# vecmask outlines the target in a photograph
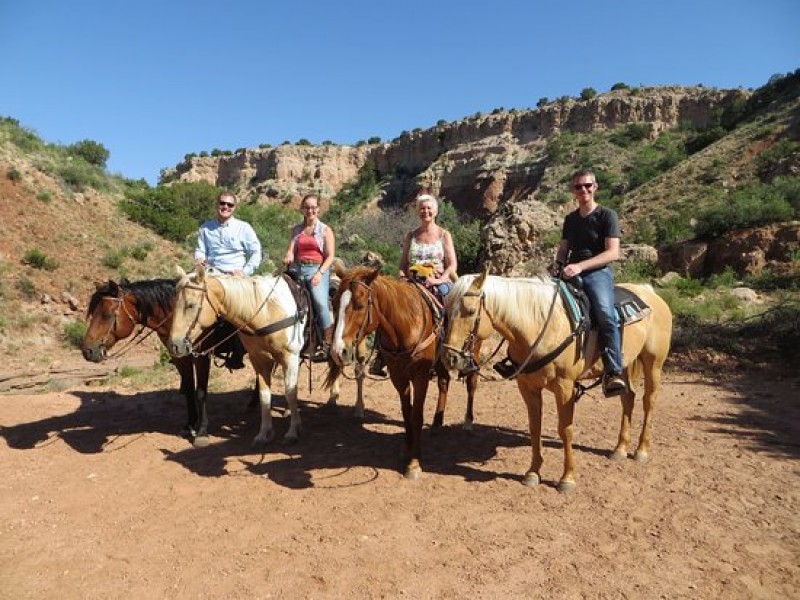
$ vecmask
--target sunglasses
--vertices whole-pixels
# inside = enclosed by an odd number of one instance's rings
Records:
[[[594,186],[594,183],[580,183],[574,185],[574,190],[579,191],[582,189],[589,190]]]
[[[235,208],[235,204],[230,202],[221,201],[217,204],[221,207]]]

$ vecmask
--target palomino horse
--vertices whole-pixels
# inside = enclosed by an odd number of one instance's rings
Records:
[[[400,397],[404,424],[406,445],[409,461],[405,470],[405,478],[414,479],[420,477],[421,439],[426,395],[432,372],[436,371],[439,394],[434,427],[441,426],[451,376],[437,359],[438,336],[440,328],[431,305],[417,286],[406,281],[380,275],[380,268],[357,266],[344,272],[338,271],[341,281],[335,304],[337,311],[336,325],[331,353],[330,381],[337,377],[342,367],[352,363],[359,347],[367,335],[376,331],[380,331],[381,349],[389,370],[389,376]],[[477,372],[468,375],[469,407],[477,384]]]
[[[202,266],[195,273],[187,274],[178,266],[180,277],[177,285],[175,308],[168,347],[176,357],[191,355],[204,329],[211,326],[220,316],[232,324],[242,333],[241,338],[259,380],[261,415],[261,427],[253,443],[265,443],[275,439],[271,411],[271,387],[273,367],[277,364],[281,366],[284,374],[285,394],[290,410],[290,426],[284,438],[286,442],[294,442],[299,438],[301,423],[297,401],[299,363],[307,315],[298,314],[296,302],[286,281],[281,277],[264,276],[244,278],[224,275],[207,276]]]
[[[139,324],[155,332],[163,344],[167,347],[174,305],[176,280],[155,279],[135,282],[124,281],[120,284],[110,280],[106,284],[96,283],[96,290],[90,299],[87,311],[89,325],[82,344],[82,353],[85,359],[92,362],[100,362],[107,358],[109,350],[119,341],[128,338]],[[183,432],[198,447],[208,445],[208,422],[206,402],[210,363],[208,354],[171,359],[180,376],[180,391],[185,397],[187,409],[187,423]],[[222,341],[218,332],[210,332],[205,346],[210,347]]]
[[[442,361],[451,369],[462,369],[470,362],[472,342],[476,339],[486,339],[494,329],[508,342],[509,355],[516,364],[531,364],[536,370],[523,368],[515,380],[527,407],[532,450],[532,463],[522,482],[532,487],[541,481],[540,470],[543,462],[541,441],[542,391],[546,389],[555,395],[558,417],[558,431],[564,447],[564,469],[558,484],[559,491],[568,491],[575,488],[575,464],[572,447],[574,406],[578,380],[601,375],[601,366],[596,349],[596,332],[592,332],[587,346],[582,345],[582,335],[575,335],[568,313],[560,299],[555,280],[548,278],[514,279],[483,275],[461,276],[447,298],[449,324]],[[610,457],[617,460],[627,456],[631,437],[631,418],[636,394],[629,384],[640,373],[644,375],[644,422],[634,458],[639,461],[647,460],[651,442],[651,417],[661,386],[662,368],[669,350],[672,328],[672,315],[668,306],[648,285],[621,285],[643,300],[651,309],[642,319],[626,326],[623,333],[624,376],[630,390],[621,397],[623,412],[617,445]]]

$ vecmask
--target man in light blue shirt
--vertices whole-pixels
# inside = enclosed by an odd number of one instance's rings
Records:
[[[230,192],[222,192],[217,199],[216,217],[206,221],[200,226],[197,243],[194,255],[196,264],[238,277],[249,276],[253,274],[262,260],[262,251],[260,242],[250,223],[235,218],[233,214],[237,205],[237,198]],[[226,356],[226,366],[230,369],[239,369],[245,366],[243,360],[245,349],[234,328],[228,323],[224,323],[224,335],[229,335],[230,343],[218,348],[221,356]]]
[[[197,264],[216,269],[224,273],[240,276],[252,276],[262,259],[261,243],[251,225],[233,216],[237,203],[236,197],[231,192],[222,192],[218,198],[216,217],[205,221],[200,227],[194,257]]]

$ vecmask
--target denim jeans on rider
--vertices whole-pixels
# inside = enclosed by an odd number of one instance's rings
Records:
[[[317,326],[322,330],[329,327],[334,323],[328,306],[330,281],[330,271],[328,270],[322,273],[320,282],[313,288],[310,282],[313,276],[317,273],[319,266],[315,264],[310,265],[300,265],[300,274],[302,279],[310,293],[314,310],[318,320]]]
[[[605,373],[618,374],[622,372],[622,357],[619,318],[614,306],[614,283],[613,270],[609,265],[589,273],[581,273],[583,288],[590,300],[593,319],[597,324]]]

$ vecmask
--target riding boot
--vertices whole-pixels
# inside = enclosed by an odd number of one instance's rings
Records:
[[[238,336],[233,338],[232,350],[225,363],[226,367],[231,370],[236,370],[244,368],[245,366],[243,359],[246,353],[246,351],[241,341]]]
[[[370,366],[368,371],[370,375],[378,376],[383,377],[389,376],[385,369],[385,364],[381,353],[378,351],[376,355],[374,360]]]

